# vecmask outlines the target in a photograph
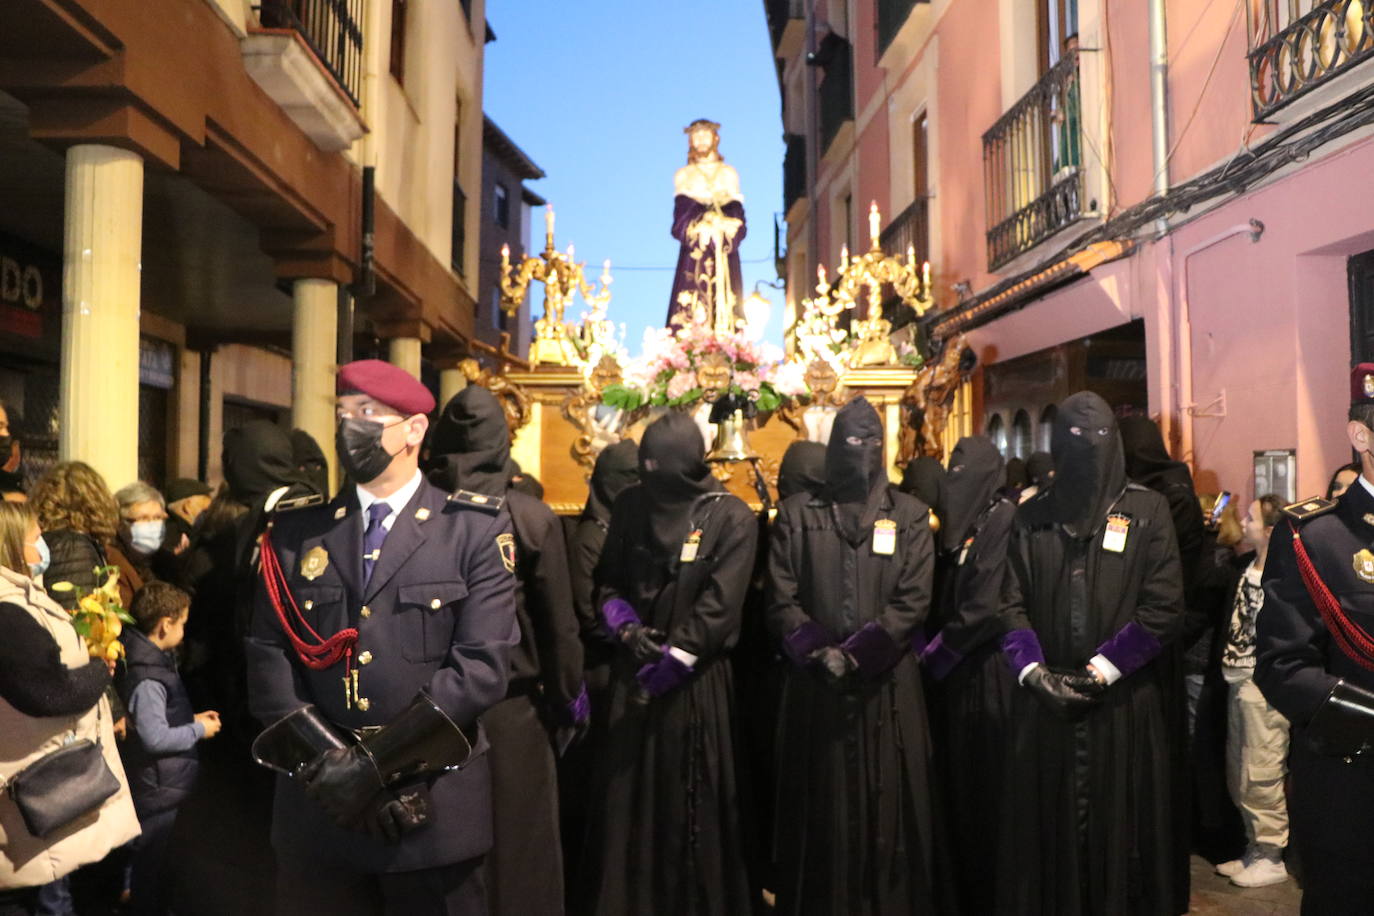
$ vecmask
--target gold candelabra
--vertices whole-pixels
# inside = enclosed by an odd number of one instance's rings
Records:
[[[612,281],[609,258],[604,262],[598,291],[585,278],[585,263],[576,262],[574,245],[569,244],[566,254],[557,250],[554,240],[555,215],[550,204],[546,210],[546,246],[538,256],[525,255],[514,269],[511,264],[509,246],[503,244],[500,283],[503,310],[512,317],[517,313],[532,281],[544,283],[544,316],[535,322],[535,335],[529,358],[530,365],[576,366],[583,362],[584,356],[579,344],[599,329],[611,297],[610,286]],[[579,291],[590,307],[589,322],[598,322],[593,327],[575,331],[564,321],[564,313]]]
[[[857,343],[848,355],[849,367],[893,364],[899,360],[890,340],[891,325],[882,315],[884,285],[890,285],[902,301],[922,316],[932,305],[929,262],[918,263],[913,246],[908,246],[905,259],[884,253],[880,244],[881,217],[875,201],[869,213],[870,249],[852,258],[846,245],[842,250],[839,270],[834,283],[828,282],[824,265],[819,265],[816,296],[803,301],[803,317],[797,328],[798,345],[808,359],[818,356],[831,360],[844,334],[839,327],[839,316],[847,310],[856,310],[862,302],[866,305],[865,316],[852,324]]]

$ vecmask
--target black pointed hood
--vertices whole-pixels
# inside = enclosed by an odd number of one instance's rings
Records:
[[[945,490],[947,474],[943,465],[934,457],[923,455],[910,460],[905,468],[899,490],[920,500],[929,508],[934,511],[937,518],[943,518],[945,498]]]
[[[290,436],[294,464],[311,482],[318,491],[327,498],[329,494],[329,470],[326,457],[316,439],[303,429],[292,429]]]
[[[949,468],[944,487],[944,515],[939,535],[941,550],[948,552],[958,548],[979,516],[992,501],[1000,486],[1004,471],[1004,462],[1001,454],[986,436],[962,437],[951,453]]]
[[[1083,391],[1062,401],[1052,429],[1052,454],[1054,459],[1055,477],[1049,491],[1052,517],[1077,537],[1090,537],[1101,525],[1109,509],[1124,489],[1127,481],[1121,440],[1116,419],[1107,403],[1095,393]]]
[[[639,473],[649,529],[646,534],[660,555],[675,558],[689,531],[693,505],[701,495],[720,489],[705,461],[705,444],[698,426],[688,415],[677,411],[671,411],[648,425],[638,449]]]
[[[224,476],[232,499],[249,507],[260,506],[269,494],[284,486],[292,487],[292,496],[312,492],[327,497],[296,464],[290,437],[281,427],[267,420],[257,419],[239,427],[226,430],[223,437],[222,463]]]
[[[865,503],[871,491],[889,482],[883,466],[883,428],[877,412],[862,395],[845,404],[836,415],[826,452],[826,479],[824,494],[828,500],[838,503]]]
[[[1039,451],[1033,453],[1026,461],[1026,470],[1031,484],[1043,490],[1048,487],[1053,478],[1054,467],[1053,458],[1049,452]]]
[[[639,481],[638,464],[638,445],[632,440],[626,439],[605,447],[597,457],[590,483],[588,500],[582,516],[604,523],[608,523],[616,497],[624,490]]]
[[[1170,457],[1158,425],[1148,417],[1137,415],[1124,418],[1119,422],[1120,432],[1127,476],[1133,481],[1156,491],[1161,491],[1176,483],[1192,488],[1192,477],[1187,465]]]
[[[469,385],[450,399],[436,421],[430,441],[430,479],[437,486],[451,491],[461,489],[488,495],[504,496],[509,482],[510,436],[504,411],[496,397],[487,389],[478,385]]]
[[[787,447],[780,465],[777,485],[780,501],[802,491],[818,496],[825,484],[826,445],[816,442],[801,440],[793,442]]]

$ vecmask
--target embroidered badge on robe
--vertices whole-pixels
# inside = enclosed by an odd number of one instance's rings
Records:
[[[1374,554],[1368,549],[1363,549],[1353,555],[1353,568],[1359,578],[1368,583],[1374,584]]]
[[[1104,551],[1119,553],[1124,552],[1131,522],[1130,516],[1119,514],[1113,514],[1108,516],[1106,529],[1103,536],[1102,547]]]
[[[872,550],[875,555],[882,555],[889,556],[895,553],[897,526],[896,521],[889,519],[877,519],[874,524]]]
[[[323,546],[317,545],[309,550],[302,559],[300,569],[301,576],[306,579],[312,581],[320,577],[326,570],[329,564],[328,554]]]
[[[503,564],[508,572],[514,573],[516,566],[516,546],[513,534],[509,533],[502,533],[495,538]]]
[[[702,536],[702,531],[698,529],[691,532],[683,543],[681,548],[680,557],[680,563],[686,564],[695,562],[698,554]]]

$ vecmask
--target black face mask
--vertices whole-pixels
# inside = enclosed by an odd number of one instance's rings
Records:
[[[386,451],[381,442],[381,438],[388,425],[357,418],[339,420],[336,430],[336,447],[342,467],[356,483],[368,483],[378,478],[387,470],[394,456]]]

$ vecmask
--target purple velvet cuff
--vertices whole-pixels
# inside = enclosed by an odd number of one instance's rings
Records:
[[[640,620],[632,605],[628,601],[618,598],[614,598],[605,602],[601,609],[602,617],[611,635],[617,635],[621,627],[627,624],[639,624]]]
[[[576,698],[566,706],[566,713],[568,721],[575,725],[581,725],[589,719],[590,709],[590,703],[585,682],[580,684],[580,691]]]
[[[835,642],[823,626],[810,619],[786,635],[783,640],[783,649],[788,658],[797,666],[807,665],[808,657],[814,652]]]
[[[1097,653],[1102,655],[1116,667],[1124,677],[1134,672],[1155,658],[1163,648],[1159,640],[1136,622],[1131,620],[1110,639],[1097,648]]]
[[[946,645],[943,640],[943,630],[934,637],[920,655],[921,661],[931,675],[937,680],[943,680],[964,657],[961,653]]]
[[[869,622],[843,641],[842,648],[855,660],[859,674],[870,678],[879,676],[894,666],[902,657],[903,651],[887,632],[877,622]]]
[[[923,626],[918,626],[913,631],[910,640],[910,646],[911,652],[919,657],[924,653],[930,642]]]
[[[1019,676],[1021,671],[1027,666],[1034,663],[1045,664],[1045,658],[1042,647],[1034,630],[1029,628],[1021,628],[1008,631],[1001,640],[1001,650],[1014,676]]]
[[[640,668],[636,674],[636,678],[642,689],[653,697],[658,697],[684,684],[692,674],[693,669],[665,650],[661,659]]]

